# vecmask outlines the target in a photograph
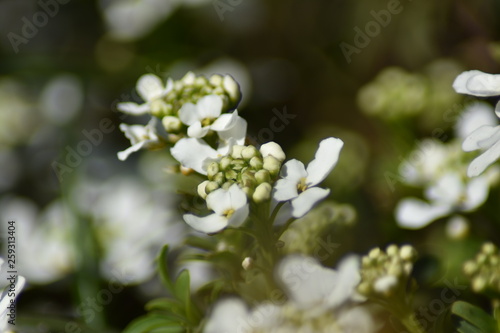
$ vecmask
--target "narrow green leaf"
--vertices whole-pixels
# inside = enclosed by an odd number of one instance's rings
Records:
[[[175,289],[173,284],[170,278],[168,269],[167,264],[168,245],[164,245],[158,257],[158,268],[160,276],[160,278],[163,284],[169,292],[173,294]]]
[[[151,332],[155,329],[175,327],[182,328],[180,324],[169,319],[161,315],[147,315],[138,318],[131,322],[125,329],[122,333],[147,333]],[[177,332],[183,332],[182,331],[175,331]]]
[[[478,329],[477,332],[488,333],[496,332],[496,323],[494,319],[488,314],[478,307],[466,302],[462,301],[458,301],[453,304],[452,309],[452,313],[464,319]],[[468,323],[461,323],[464,328],[462,329],[467,329],[470,331],[463,331],[466,332],[475,332],[470,330],[469,325],[465,325]]]
[[[471,324],[464,320],[460,321],[457,331],[459,333],[494,333],[492,332],[484,332],[479,329]]]
[[[187,270],[182,270],[177,278],[176,282],[175,283],[174,294],[177,299],[182,304],[186,306],[190,303],[190,278],[189,271]]]

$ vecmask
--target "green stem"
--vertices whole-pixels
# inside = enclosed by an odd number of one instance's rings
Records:
[[[420,325],[413,312],[410,312],[405,315],[401,317],[400,318],[401,322],[407,329],[410,333],[426,333],[422,328]]]
[[[497,323],[497,332],[500,332],[500,300],[496,298],[492,300],[493,314],[494,317]]]

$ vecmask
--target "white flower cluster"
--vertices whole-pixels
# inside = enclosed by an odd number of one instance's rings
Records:
[[[417,198],[406,198],[400,201],[396,209],[395,216],[399,225],[406,228],[415,229],[424,227],[435,220],[459,212],[467,212],[475,210],[486,201],[491,186],[497,182],[500,172],[500,168],[492,168],[485,173],[472,179],[466,176],[471,173],[467,169],[468,159],[467,154],[462,151],[460,141],[455,139],[447,143],[434,139],[425,139],[419,143],[418,147],[400,166],[400,173],[404,183],[414,186],[424,188],[425,201]],[[488,105],[481,103],[473,103],[465,110],[455,129],[458,138],[471,138],[477,126],[488,127],[492,120],[489,116],[491,109]]]
[[[322,266],[313,258],[297,255],[293,255],[284,258],[277,269],[277,278],[283,286],[286,296],[276,290],[276,295],[281,295],[272,301],[262,303],[249,310],[244,301],[238,298],[228,298],[220,301],[216,304],[204,329],[204,333],[222,333],[245,332],[249,333],[272,332],[280,333],[291,332],[355,332],[364,333],[373,332],[377,330],[374,320],[368,311],[357,303],[364,299],[356,292],[356,287],[360,280],[359,269],[359,258],[355,256],[349,256],[340,262],[338,270],[329,269]]]
[[[286,157],[278,143],[270,142],[262,145],[259,149],[251,145],[245,146],[247,123],[235,109],[241,97],[238,85],[229,75],[213,75],[209,79],[189,73],[179,81],[168,80],[165,85],[156,75],[148,74],[140,78],[136,89],[144,101],[143,105],[130,102],[118,104],[119,110],[132,115],[151,114],[151,120],[147,126],[122,124],[120,128],[131,141],[132,146],[118,155],[121,160],[126,159],[129,154],[143,148],[156,149],[171,145],[170,153],[179,162],[184,173],[194,171],[208,178],[198,186],[198,194],[206,200],[208,208],[214,213],[204,217],[188,214],[184,214],[184,220],[196,230],[206,233],[215,233],[229,226],[240,227],[249,216],[252,204],[288,202],[291,209],[291,217],[296,218],[304,216],[317,203],[329,194],[329,190],[317,187],[328,175],[336,165],[343,145],[342,140],[331,137],[322,141],[314,158],[306,168],[302,162],[293,159],[282,165]],[[167,134],[162,136],[157,128],[158,119],[162,122],[162,130]]]

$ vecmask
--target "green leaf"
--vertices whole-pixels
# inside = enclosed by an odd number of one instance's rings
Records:
[[[171,320],[161,315],[145,315],[147,316],[140,317],[131,322],[125,329],[122,333],[143,333],[158,332],[154,330],[161,329],[170,329],[164,332],[172,332],[170,333],[178,332],[180,333],[185,331],[185,330],[180,323]]]
[[[166,316],[172,319],[175,318],[179,320],[184,321],[185,317],[185,309],[184,305],[177,300],[169,298],[158,298],[160,299],[155,299],[147,303],[145,307],[147,311],[156,311],[167,312]]]
[[[459,325],[457,331],[459,333],[486,333],[464,320],[463,320],[459,322]]]
[[[179,275],[175,283],[174,294],[177,299],[184,305],[187,306],[190,302],[190,278],[189,271],[187,270],[182,270]]]
[[[497,332],[496,327],[496,323],[494,319],[488,314],[478,307],[466,302],[462,301],[458,301],[453,304],[452,309],[452,313],[464,319],[467,322],[461,321],[459,328],[459,332],[466,333],[490,333]],[[472,329],[476,328],[476,330]]]
[[[170,278],[167,263],[168,245],[164,245],[162,249],[158,258],[158,268],[160,276],[160,278],[163,284],[169,292],[173,294],[175,289],[173,284]]]

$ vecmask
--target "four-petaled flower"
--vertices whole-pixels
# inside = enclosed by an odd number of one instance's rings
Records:
[[[139,150],[143,148],[150,148],[152,149],[162,147],[163,145],[158,136],[156,130],[156,126],[157,120],[154,116],[146,126],[140,125],[132,125],[120,124],[120,129],[131,142],[132,146],[123,151],[118,152],[118,158],[122,161],[126,160],[130,154]]]
[[[146,114],[151,111],[151,108],[154,107],[153,103],[158,102],[162,103],[160,99],[173,89],[173,82],[170,78],[165,85],[159,77],[153,74],[145,74],[139,78],[136,87],[138,93],[145,103],[139,104],[132,102],[124,102],[117,105],[117,109],[127,114],[136,115]]]
[[[281,170],[281,178],[276,182],[273,198],[278,201],[287,201],[291,199],[292,217],[299,218],[306,214],[316,203],[324,198],[329,194],[329,190],[316,187],[315,186],[325,179],[333,169],[337,163],[340,152],[343,146],[343,141],[337,138],[330,137],[321,142],[313,160],[309,164],[306,169],[303,163],[295,159],[290,160],[284,164]]]
[[[208,208],[212,209],[214,213],[205,217],[199,217],[192,214],[185,214],[183,217],[187,224],[199,231],[206,233],[214,233],[220,231],[228,226],[237,227],[241,226],[245,221],[249,214],[249,207],[246,194],[240,189],[236,183],[227,190],[223,189],[219,189],[212,192],[207,196],[206,200]]]
[[[463,143],[462,147],[464,151],[484,150],[484,153],[472,161],[468,169],[467,173],[469,177],[474,177],[480,175],[483,171],[500,157],[500,126],[493,126],[485,125],[478,128],[469,135]],[[459,93],[481,97],[500,96],[500,75],[490,74],[475,70],[464,72],[457,77],[453,84],[454,89]],[[500,101],[496,106],[495,111],[496,115],[500,118]]]

